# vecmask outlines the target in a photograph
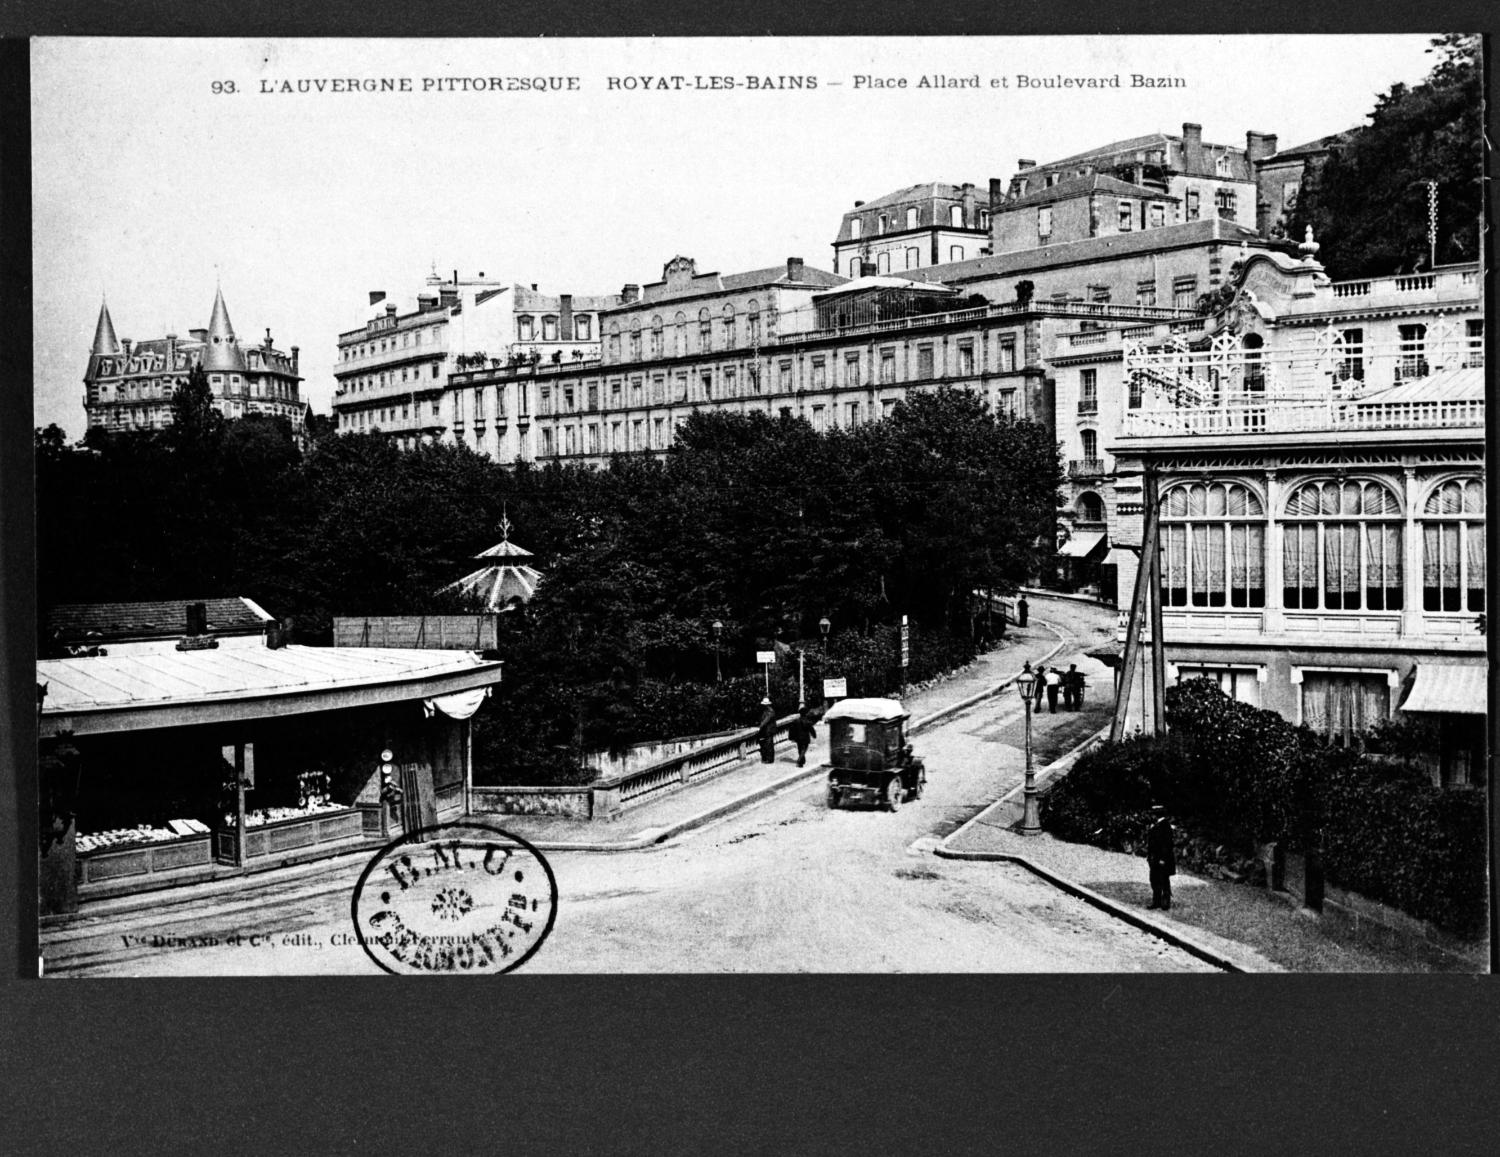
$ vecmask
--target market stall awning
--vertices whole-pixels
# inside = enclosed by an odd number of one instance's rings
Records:
[[[1066,557],[1083,558],[1093,553],[1105,541],[1105,532],[1076,532],[1059,549],[1059,553]]]
[[[1487,667],[1479,664],[1423,663],[1418,664],[1412,689],[1400,710],[1432,713],[1485,714],[1487,697]]]
[[[1137,559],[1136,553],[1126,548],[1112,546],[1102,561],[1102,565],[1109,565],[1118,566],[1127,562],[1134,563]]]
[[[247,647],[105,655],[37,661],[36,680],[47,687],[40,726],[44,736],[66,731],[83,734],[234,721],[442,697],[500,683],[502,663],[482,660],[472,652],[384,648],[286,646],[281,648]]]

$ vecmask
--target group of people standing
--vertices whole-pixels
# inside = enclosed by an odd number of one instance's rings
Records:
[[[797,766],[805,766],[807,749],[815,735],[815,726],[819,716],[817,710],[811,706],[804,706],[788,728],[788,736],[796,746],[798,755]],[[757,735],[762,763],[774,763],[774,750],[777,721],[774,709],[769,698],[763,698],[762,711],[757,730]]]
[[[1044,695],[1050,713],[1057,713],[1060,694],[1064,710],[1079,710],[1082,706],[1086,678],[1077,669],[1075,664],[1070,664],[1067,672],[1061,672],[1055,667],[1037,666],[1034,690],[1035,711],[1041,711]]]

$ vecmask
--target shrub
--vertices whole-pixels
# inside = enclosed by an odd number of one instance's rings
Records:
[[[1320,847],[1328,880],[1462,936],[1473,936],[1484,928],[1486,900],[1486,815],[1483,793],[1440,789],[1412,759],[1421,753],[1422,728],[1390,727],[1374,738],[1392,757],[1373,757],[1360,750],[1334,747],[1271,712],[1232,701],[1208,680],[1192,680],[1166,692],[1170,735],[1103,745],[1089,752],[1042,797],[1042,826],[1061,838],[1132,852],[1146,827],[1153,798],[1165,802],[1178,821],[1180,854],[1189,862],[1235,878],[1244,876],[1255,843],[1275,840],[1293,848]]]

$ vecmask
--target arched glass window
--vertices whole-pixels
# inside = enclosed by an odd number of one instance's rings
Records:
[[[1092,429],[1080,430],[1080,436],[1084,458],[1090,460],[1097,460],[1097,431]]]
[[[1093,523],[1099,523],[1104,521],[1104,512],[1102,499],[1098,495],[1087,491],[1079,496],[1076,503],[1077,517],[1080,522]]]
[[[711,317],[708,307],[703,307],[698,314],[699,330],[699,349],[702,353],[712,349],[711,325]]]
[[[658,358],[663,356],[663,321],[659,314],[651,318],[651,328],[650,351],[652,357]]]
[[[640,360],[642,356],[641,316],[637,315],[631,318],[630,341],[630,356],[632,360]]]
[[[1400,610],[1403,604],[1402,545],[1402,509],[1394,491],[1377,481],[1330,480],[1307,482],[1293,491],[1287,500],[1283,536],[1283,595],[1285,608],[1308,610]]]
[[[747,305],[747,334],[750,344],[758,344],[761,338],[760,325],[760,307],[757,299],[750,299]]]
[[[917,247],[907,247],[905,251],[906,263],[906,268],[911,269],[920,267],[920,249]]]
[[[1162,535],[1163,605],[1174,606],[1257,608],[1265,606],[1265,532],[1263,503],[1253,491],[1239,483],[1195,482],[1173,486],[1162,499]]]
[[[1485,600],[1485,540],[1483,487],[1476,477],[1444,482],[1429,495],[1423,509],[1423,609],[1430,612],[1482,612]]]
[[[620,326],[618,321],[612,321],[610,324],[609,341],[609,352],[612,360],[619,360],[621,351],[620,336]]]
[[[517,316],[517,336],[519,341],[532,341],[534,334],[534,319],[528,315]]]
[[[734,308],[732,303],[726,303],[722,311],[723,343],[723,348],[729,349],[734,347],[736,343],[736,325]]]
[[[675,350],[676,356],[684,356],[687,351],[687,332],[686,327],[687,323],[685,314],[679,311],[674,317],[675,331]]]

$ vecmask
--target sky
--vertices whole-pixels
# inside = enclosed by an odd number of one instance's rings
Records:
[[[118,337],[145,340],[206,326],[218,285],[241,341],[300,347],[303,396],[319,414],[330,412],[337,336],[374,316],[367,293],[382,289],[406,311],[433,268],[590,296],[656,280],[673,255],[693,256],[700,271],[732,272],[775,265],[794,255],[826,270],[842,214],[859,201],[922,182],[1008,181],[1022,157],[1044,162],[1115,140],[1201,122],[1205,141],[1243,146],[1247,129],[1275,133],[1284,148],[1365,122],[1378,94],[1428,74],[1430,35],[534,40],[340,40],[38,39],[32,44],[35,422],[83,435],[82,381],[101,301],[107,300]],[[488,90],[488,78],[560,78],[564,91]],[[1120,87],[1020,87],[1020,78],[1118,78]],[[332,80],[389,80],[396,91],[332,92]],[[1133,75],[1182,79],[1183,87],[1132,87]],[[815,77],[817,87],[765,87],[764,78]],[[919,87],[922,78],[978,79],[978,86]],[[323,92],[280,91],[321,79]],[[462,91],[468,78],[485,78],[486,91]]]

